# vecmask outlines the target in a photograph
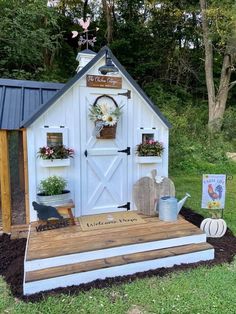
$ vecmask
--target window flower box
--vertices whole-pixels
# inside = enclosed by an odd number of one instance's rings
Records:
[[[68,148],[63,145],[55,145],[57,146],[52,146],[40,147],[38,152],[37,153],[38,157],[42,160],[40,160],[40,165],[43,167],[61,167],[70,166],[70,158],[73,158],[74,153],[74,149]]]
[[[43,167],[65,167],[70,166],[71,161],[70,158],[65,158],[67,159],[41,159],[40,161],[40,165]]]
[[[137,145],[136,154],[137,152],[136,161],[138,163],[150,163],[148,164],[155,163],[161,163],[162,161],[162,154],[164,150],[163,144],[161,142],[150,139],[152,140],[147,140]]]
[[[136,156],[136,162],[139,163],[146,164],[157,163],[161,163],[162,161],[162,157],[156,156]]]

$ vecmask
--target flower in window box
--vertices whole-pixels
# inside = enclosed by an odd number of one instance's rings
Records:
[[[73,158],[74,152],[74,150],[70,148],[68,148],[63,145],[57,145],[55,146],[48,146],[40,147],[38,152],[37,153],[38,157],[44,159],[44,160],[63,159]]]
[[[138,156],[156,156],[160,157],[162,154],[164,150],[163,144],[161,142],[153,140],[148,140],[144,142],[137,145],[137,149],[136,151]]]

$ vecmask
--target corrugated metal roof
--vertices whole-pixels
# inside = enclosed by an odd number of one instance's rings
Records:
[[[22,126],[22,122],[29,119],[32,115],[39,111],[41,107],[49,101],[64,85],[64,84],[33,81],[14,80],[8,79],[0,79],[0,129],[14,130],[18,129]]]
[[[160,111],[158,107],[154,104],[141,88],[138,84],[129,74],[112,53],[110,49],[106,46],[99,51],[99,53],[85,66],[69,81],[65,84],[63,88],[42,106],[34,113],[27,119],[23,120],[22,127],[27,127],[31,124],[42,114],[70,88],[82,77],[86,74],[89,69],[101,58],[105,55],[107,51],[108,51],[111,58],[114,63],[121,73],[123,74],[136,90],[143,98],[152,109],[168,128],[172,127],[171,126],[170,122],[166,119]]]

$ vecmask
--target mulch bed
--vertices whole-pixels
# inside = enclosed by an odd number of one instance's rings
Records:
[[[26,242],[26,239],[16,239],[12,240],[9,235],[3,234],[0,238],[0,275],[2,275],[10,287],[13,295],[25,301],[39,301],[44,297],[50,295],[55,295],[61,293],[77,294],[82,291],[86,291],[92,288],[100,288],[111,287],[111,285],[125,283],[134,281],[135,279],[154,276],[159,276],[161,277],[174,271],[184,270],[199,267],[200,265],[211,266],[227,262],[231,262],[236,254],[236,238],[230,230],[228,229],[224,237],[216,239],[212,238],[208,238],[208,242],[214,246],[215,250],[215,259],[211,261],[200,262],[191,264],[185,264],[173,266],[172,268],[162,268],[155,270],[148,271],[131,275],[112,278],[108,278],[104,280],[97,280],[88,284],[82,284],[78,286],[73,286],[65,288],[58,288],[47,292],[39,293],[26,297],[23,296],[22,292],[23,272],[24,254]],[[181,213],[186,220],[199,227],[203,217],[200,215],[187,208],[182,208]]]

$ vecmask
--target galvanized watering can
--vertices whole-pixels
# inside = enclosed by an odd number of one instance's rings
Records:
[[[181,209],[188,197],[191,197],[187,192],[185,196],[182,200],[178,201],[175,197],[165,196],[160,198],[159,203],[159,219],[163,221],[176,221],[177,219],[177,217]]]

